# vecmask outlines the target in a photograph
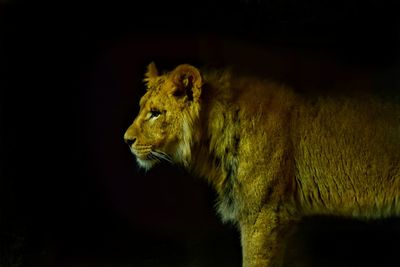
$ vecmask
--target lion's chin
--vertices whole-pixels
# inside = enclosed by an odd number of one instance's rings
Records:
[[[136,158],[137,162],[139,166],[140,167],[146,170],[147,171],[149,170],[157,164],[157,161],[155,160],[144,160],[137,157]]]

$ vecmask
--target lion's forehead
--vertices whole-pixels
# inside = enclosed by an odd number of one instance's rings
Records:
[[[140,102],[140,106],[142,109],[149,108],[152,106],[162,105],[165,101],[165,99],[167,96],[160,92],[150,91],[149,91],[141,98]]]

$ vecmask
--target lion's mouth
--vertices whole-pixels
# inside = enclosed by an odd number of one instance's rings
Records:
[[[138,145],[133,144],[129,146],[131,152],[138,158],[143,160],[147,160],[147,158],[150,153],[152,149],[151,145]]]
[[[148,156],[149,152],[145,152],[145,151],[138,150],[132,147],[130,147],[130,150],[133,155],[137,158],[144,160],[148,159],[147,158],[147,154]]]
[[[172,163],[172,160],[170,156],[164,152],[156,149],[152,149],[152,147],[150,146],[143,146],[145,145],[137,146],[133,146],[133,145],[129,147],[131,151],[135,156],[139,165],[147,169],[151,168],[153,166],[158,163],[165,162]]]

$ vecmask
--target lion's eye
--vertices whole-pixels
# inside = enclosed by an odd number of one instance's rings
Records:
[[[161,116],[161,112],[158,110],[151,110],[150,113],[150,118],[155,118],[159,116],[160,114]]]

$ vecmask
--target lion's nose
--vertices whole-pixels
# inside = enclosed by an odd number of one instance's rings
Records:
[[[129,138],[125,138],[125,143],[126,143],[130,146],[131,146],[135,143],[136,139],[135,137],[127,137]]]

